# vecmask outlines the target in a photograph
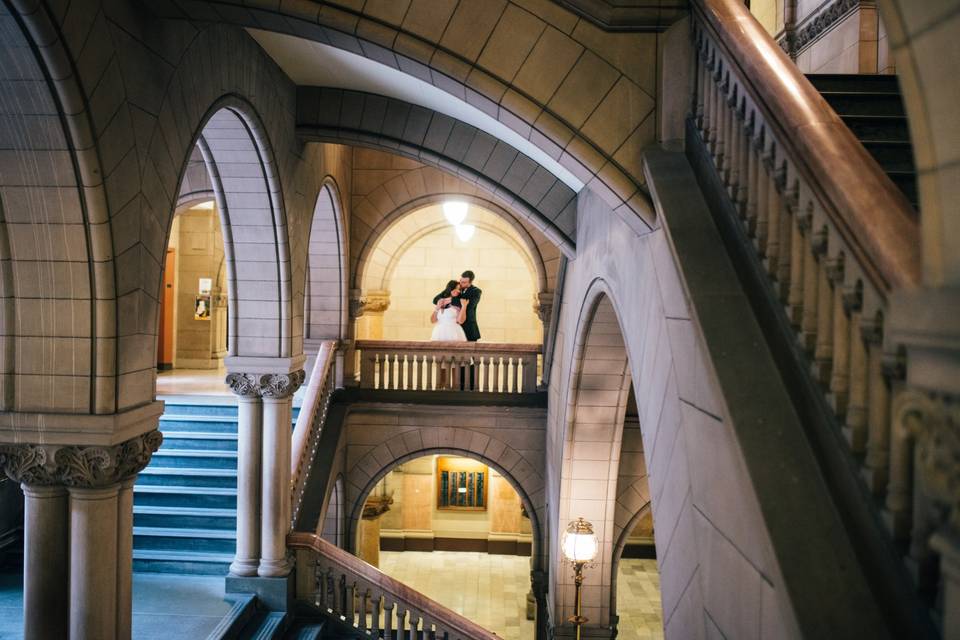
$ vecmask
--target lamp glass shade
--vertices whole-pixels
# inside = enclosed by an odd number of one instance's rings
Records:
[[[473,237],[475,230],[475,225],[455,225],[455,232],[458,238],[462,242],[467,242]]]
[[[570,523],[562,535],[561,542],[563,553],[567,560],[574,563],[585,563],[590,562],[596,557],[598,550],[598,541],[591,524],[582,518]]]
[[[458,226],[467,218],[468,210],[468,205],[466,202],[456,201],[448,201],[443,203],[442,207],[444,215],[447,220],[451,225]]]

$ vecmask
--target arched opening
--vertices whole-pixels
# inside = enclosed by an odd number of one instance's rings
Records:
[[[366,307],[356,326],[358,339],[430,340],[432,299],[447,283],[468,269],[476,273],[475,285],[483,289],[482,302],[477,308],[477,320],[483,340],[489,342],[540,343],[544,332],[542,322],[538,314],[539,302],[548,285],[543,260],[534,242],[521,226],[471,199],[448,195],[444,200],[469,202],[467,217],[458,228],[445,218],[441,202],[433,202],[404,212],[388,221],[361,255],[356,280]],[[461,235],[464,226],[470,230]]]
[[[534,637],[534,605],[531,588],[531,573],[539,562],[538,520],[524,489],[511,476],[481,456],[464,451],[450,450],[442,452],[410,454],[395,462],[371,481],[353,506],[351,538],[353,552],[382,571],[505,638],[517,640]]]
[[[561,480],[560,528],[581,516],[592,523],[599,542],[599,549],[595,562],[585,568],[582,613],[595,626],[617,628],[621,638],[663,637],[656,559],[652,546],[653,524],[645,454],[630,366],[622,333],[613,302],[607,293],[594,296],[581,315],[574,355],[575,371],[571,374],[567,427],[564,444]],[[556,620],[565,620],[572,614],[574,604],[573,573],[558,548]],[[624,558],[624,551],[629,548],[638,559]],[[618,617],[625,623],[618,626]]]
[[[339,191],[335,182],[330,177],[324,181],[317,198],[310,231],[304,302],[304,338],[307,342],[328,339],[343,339],[346,335],[347,311],[346,305],[347,293],[347,267],[342,249],[346,245],[345,228]]]

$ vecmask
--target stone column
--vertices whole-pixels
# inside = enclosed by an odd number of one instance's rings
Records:
[[[132,485],[136,474],[147,465],[162,441],[162,434],[154,429],[116,445],[0,445],[0,469],[10,477],[23,483],[27,501],[24,577],[25,608],[24,633],[26,640],[68,637],[72,640],[130,638],[132,553]]]
[[[287,575],[291,569],[286,557],[286,536],[289,529],[290,505],[291,434],[292,430],[291,412],[292,396],[304,379],[304,370],[287,374],[272,374],[259,376],[259,392],[263,400],[263,433],[261,487],[262,506],[260,528],[261,547],[260,562],[257,574],[262,577],[275,577]]]
[[[238,398],[238,443],[236,551],[235,558],[230,567],[230,574],[238,576],[256,576],[258,571],[260,555],[260,467],[262,435],[261,401],[259,396],[255,377],[244,374],[229,374],[226,381]]]
[[[69,623],[71,640],[99,640],[116,637],[117,607],[117,561],[118,499],[119,484],[114,484],[106,487],[86,488],[70,487],[70,610]]]
[[[367,292],[361,295],[358,290],[351,290],[350,315],[356,322],[356,339],[379,340],[383,338],[383,316],[390,304],[390,291],[381,290]]]
[[[132,583],[133,561],[133,488],[137,476],[130,476],[120,483],[117,505],[117,591],[116,621],[117,640],[130,640],[132,625]]]
[[[382,515],[388,511],[393,501],[391,496],[370,496],[364,505],[359,528],[358,555],[362,560],[375,567],[379,567],[380,535],[380,520]]]
[[[47,638],[67,638],[68,595],[66,570],[68,559],[67,550],[68,534],[67,511],[67,490],[62,486],[31,485],[24,483],[22,487],[25,495],[24,540],[24,636],[26,640],[41,640]]]

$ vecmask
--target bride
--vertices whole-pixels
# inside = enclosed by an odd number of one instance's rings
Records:
[[[466,336],[461,326],[466,319],[466,310],[470,300],[461,300],[459,282],[455,280],[450,280],[447,285],[432,314],[431,321],[434,325],[431,337],[431,341],[466,342]]]

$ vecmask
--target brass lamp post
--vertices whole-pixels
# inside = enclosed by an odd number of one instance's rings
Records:
[[[583,567],[595,559],[598,549],[598,542],[591,523],[580,516],[576,521],[570,523],[562,535],[561,542],[563,552],[565,557],[573,566],[575,574],[575,614],[567,620],[576,625],[576,639],[581,640],[581,626],[589,620],[581,614],[581,593],[583,581]]]

